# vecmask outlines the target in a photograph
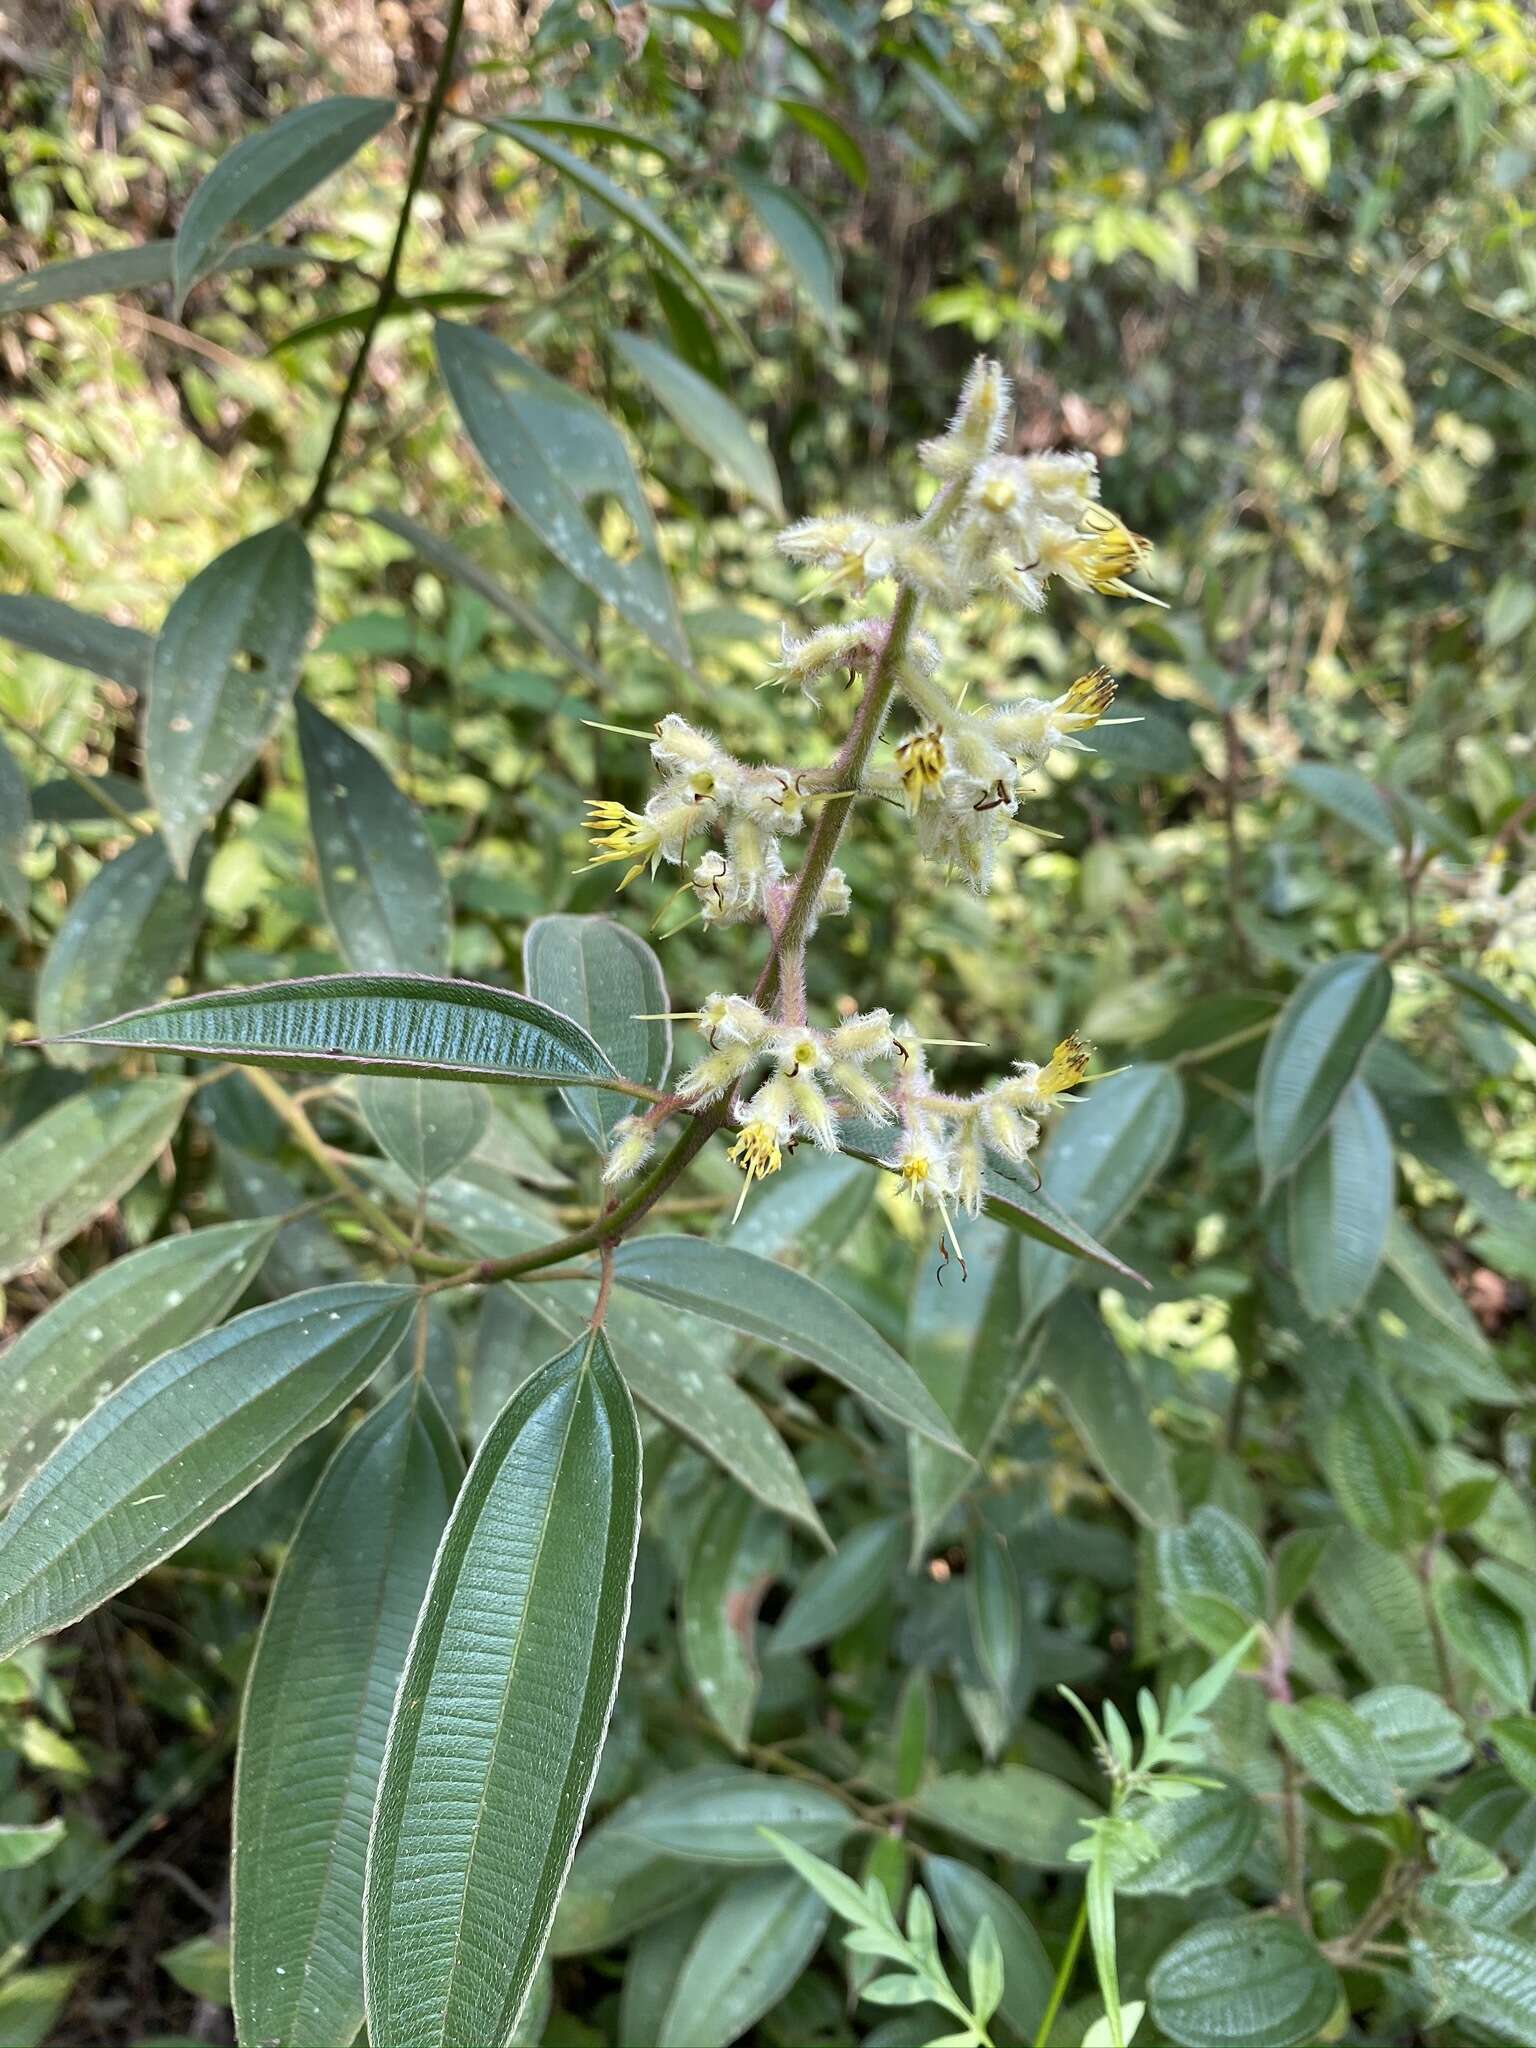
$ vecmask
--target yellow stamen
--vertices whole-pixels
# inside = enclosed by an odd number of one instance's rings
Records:
[[[1097,723],[1113,701],[1116,689],[1115,680],[1107,667],[1101,665],[1074,680],[1057,703],[1055,723],[1064,730],[1071,731],[1089,729]]]
[[[739,1218],[747,1193],[753,1183],[778,1170],[783,1162],[776,1127],[760,1118],[744,1126],[726,1156],[740,1166],[745,1177],[733,1220]]]
[[[1057,1044],[1047,1065],[1041,1072],[1036,1083],[1036,1092],[1042,1096],[1050,1096],[1064,1092],[1083,1080],[1093,1049],[1075,1032]]]
[[[947,763],[942,728],[933,728],[913,735],[896,748],[896,759],[908,812],[915,810],[926,794],[939,787]]]

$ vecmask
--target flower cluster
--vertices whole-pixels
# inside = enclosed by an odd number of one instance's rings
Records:
[[[815,800],[803,777],[788,769],[740,763],[711,736],[672,713],[660,720],[651,744],[651,756],[664,780],[641,813],[609,800],[587,800],[588,826],[594,846],[589,868],[628,861],[620,889],[648,869],[654,875],[660,863],[685,866],[690,841],[719,834],[723,847],[707,846],[688,879],[706,923],[725,924],[772,919],[788,886],[780,841],[803,833]],[[835,867],[826,876],[816,906],[816,916],[843,914],[850,905],[845,877]]]
[[[985,891],[1028,775],[1060,748],[1077,748],[1114,702],[1114,679],[1096,667],[1059,694],[987,698],[967,708],[939,680],[939,646],[916,622],[925,602],[956,611],[986,592],[1038,611],[1053,578],[1072,589],[1160,602],[1128,580],[1146,564],[1150,545],[1100,502],[1096,460],[1083,452],[1017,456],[1004,451],[1009,392],[1000,367],[982,359],[971,372],[950,428],[918,450],[937,487],[921,516],[897,524],[853,514],[805,520],[779,537],[788,558],[824,569],[830,586],[856,591],[893,578],[903,593],[891,616],[856,618],[784,638],[775,677],[817,703],[830,676],[866,682],[852,734],[830,768],[802,772],[739,761],[712,736],[674,715],[660,720],[650,745],[660,784],[640,813],[604,800],[589,805],[594,865],[627,863],[620,886],[665,862],[681,868],[706,922],[763,921],[775,943],[756,996],[711,994],[695,1018],[708,1048],[661,1103],[619,1125],[604,1178],[616,1184],[644,1163],[661,1122],[680,1108],[736,1125],[730,1157],[744,1170],[743,1198],[802,1138],[829,1152],[849,1143],[884,1157],[912,1201],[937,1208],[955,1254],[954,1210],[977,1213],[985,1197],[987,1157],[1017,1168],[1029,1161],[1045,1117],[1085,1075],[1089,1050],[1071,1035],[1043,1066],[1021,1061],[1006,1078],[968,1097],[938,1090],[922,1042],[878,1008],[825,1030],[806,1021],[803,947],[819,916],[847,911],[848,885],[829,857],[857,799],[882,799],[905,810],[921,855]],[[911,717],[886,757],[876,751],[887,712],[899,698]],[[800,873],[787,870],[782,846],[812,829]],[[884,1138],[852,1134],[853,1123],[884,1127]]]
[[[923,1042],[881,1008],[853,1015],[831,1029],[774,1019],[747,997],[713,993],[693,1020],[709,1048],[676,1084],[676,1099],[692,1110],[732,1097],[740,1130],[729,1154],[747,1176],[742,1190],[780,1168],[783,1158],[803,1137],[828,1153],[838,1151],[846,1125],[854,1122],[899,1127],[892,1165],[910,1199],[939,1209],[953,1240],[950,1204],[977,1215],[985,1198],[984,1159],[989,1152],[1011,1167],[1025,1164],[1039,1140],[1041,1121],[1085,1074],[1090,1051],[1075,1034],[1058,1045],[1046,1065],[1020,1061],[1008,1077],[968,1097],[949,1095],[936,1088]],[[609,1162],[609,1180],[622,1178],[644,1158],[625,1131]],[[638,1130],[644,1119],[626,1120]]]

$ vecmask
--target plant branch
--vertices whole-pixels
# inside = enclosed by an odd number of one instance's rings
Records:
[[[309,496],[297,517],[300,527],[307,529],[325,508],[329,485],[340,454],[350,412],[360,391],[375,333],[394,302],[415,199],[424,180],[434,136],[447,99],[462,27],[465,0],[449,0],[442,54],[416,138],[403,201],[390,254],[338,404],[329,438]]]

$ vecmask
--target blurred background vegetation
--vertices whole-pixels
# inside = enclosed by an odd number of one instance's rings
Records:
[[[1255,1047],[1240,1041],[1311,961],[1386,947],[1397,969],[1390,1046],[1374,1077],[1398,1134],[1407,1196],[1507,1372],[1531,1371],[1533,1048],[1432,972],[1447,951],[1526,1003],[1536,996],[1536,884],[1520,878],[1536,808],[1530,667],[1536,640],[1536,33],[1526,8],[1493,0],[1298,0],[1271,13],[1223,0],[771,0],[477,2],[455,113],[589,115],[606,124],[560,143],[665,218],[740,325],[708,326],[652,242],[573,178],[491,129],[448,120],[401,280],[413,300],[380,334],[317,564],[324,635],[305,672],[308,692],[374,737],[429,818],[455,902],[454,971],[514,979],[522,928],[538,910],[606,906],[612,871],[579,877],[583,796],[645,797],[645,747],[582,720],[645,727],[668,709],[710,721],[743,754],[826,759],[843,714],[762,690],[797,581],[770,546],[781,514],[910,501],[914,441],[935,430],[978,349],[999,355],[1017,384],[1019,448],[1092,448],[1111,504],[1158,548],[1151,582],[1169,610],[1088,605],[1031,619],[985,611],[951,633],[950,658],[978,689],[1112,666],[1127,719],[1041,778],[986,904],[911,866],[900,819],[872,822],[848,858],[855,914],[811,959],[813,1002],[883,1001],[932,1034],[981,1041],[975,1076],[1079,1027],[1116,1063],[1235,1035],[1236,1050],[1190,1067],[1191,1143],[1128,1250],[1157,1283],[1148,1303],[1111,1304],[1187,1461],[1255,1425],[1230,1411],[1254,1331],[1233,1328],[1258,1246],[1244,1151]],[[316,467],[399,206],[407,144],[393,128],[283,225],[294,265],[210,280],[177,319],[168,287],[23,311],[0,323],[0,579],[152,631],[170,595],[221,548],[295,509]],[[0,1947],[30,1968],[0,1988],[0,2041],[228,2039],[221,1933],[233,1719],[271,1562],[314,1473],[311,1458],[73,1634],[0,1668],[0,1813],[62,1812],[68,1836],[45,1860],[0,1879]],[[0,276],[168,234],[206,166],[250,126],[327,91],[425,96],[442,22],[424,0],[38,5],[0,12]],[[697,663],[689,677],[611,617],[497,511],[431,370],[431,309],[485,321],[622,421],[651,497]],[[82,809],[52,763],[137,774],[130,693],[45,657],[0,649],[0,702],[45,828],[26,856],[36,929],[0,940],[0,999],[14,1040],[33,1028],[32,969],[121,828]],[[269,754],[213,855],[194,971],[204,985],[332,968],[290,735]],[[590,680],[366,516],[375,508],[419,518],[574,640],[601,676]],[[222,1216],[242,1198],[204,1182],[195,1146],[70,1253],[77,1274],[151,1235],[166,1203]],[[670,415],[621,338],[643,329],[721,387],[764,436],[754,447]],[[751,984],[751,938],[687,926],[661,947],[675,999]],[[548,2041],[602,2041],[602,1975],[568,1965]],[[1098,1516],[1103,1491],[1047,1408],[1051,1501]],[[78,1077],[25,1059],[9,1063],[0,1116],[14,1130]],[[1252,1487],[1289,1484],[1283,1411],[1219,1496],[1242,1515]],[[1524,1480],[1529,1428],[1519,1404],[1462,1437]],[[1063,1595],[1082,1635],[1104,1638],[1113,1602],[1090,1574]],[[844,1283],[879,1320],[880,1243],[853,1247]],[[622,914],[669,926],[662,883],[634,887]],[[27,1280],[5,1302],[10,1329],[46,1304]]]

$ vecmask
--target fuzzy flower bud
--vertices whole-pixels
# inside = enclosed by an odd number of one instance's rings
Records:
[[[858,589],[891,573],[893,529],[877,522],[846,516],[806,519],[778,535],[778,547],[790,560],[826,568],[834,582],[848,582]]]
[[[917,456],[930,473],[946,479],[965,474],[1000,445],[1010,396],[1009,382],[997,362],[978,356],[962,388],[958,407],[945,435],[920,443]]]
[[[614,1128],[614,1141],[603,1170],[602,1179],[605,1186],[613,1186],[630,1177],[646,1160],[654,1147],[655,1131],[642,1117],[629,1116],[622,1119]]]

